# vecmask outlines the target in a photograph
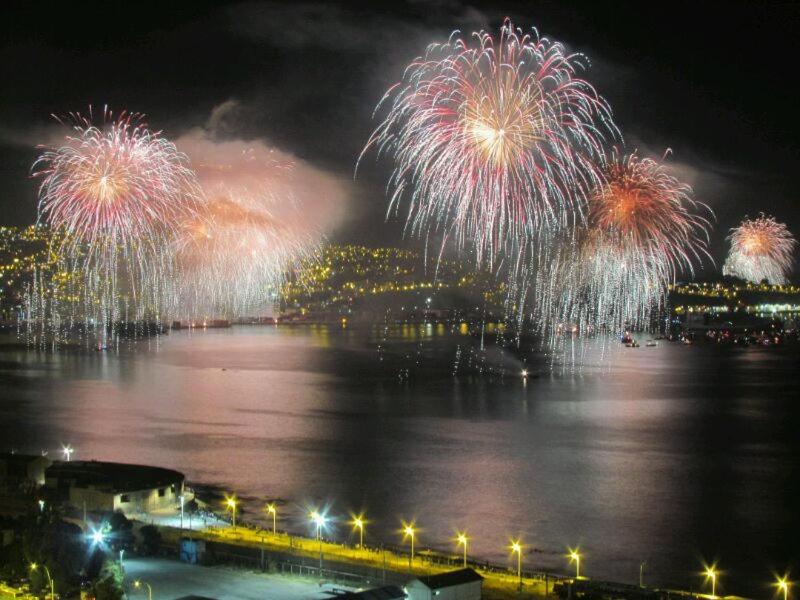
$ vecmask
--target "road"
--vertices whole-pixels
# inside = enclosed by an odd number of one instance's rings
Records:
[[[128,599],[133,600],[148,600],[146,587],[134,588],[132,582],[138,579],[151,585],[154,599],[171,600],[192,595],[221,600],[319,600],[331,598],[330,586],[320,587],[318,583],[309,579],[289,576],[256,573],[238,569],[190,565],[173,560],[142,558],[131,558],[124,561]]]

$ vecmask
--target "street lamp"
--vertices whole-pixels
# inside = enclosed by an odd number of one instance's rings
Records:
[[[465,569],[467,566],[467,560],[468,538],[465,532],[457,534],[457,545],[463,545],[464,550],[463,555],[463,565]]]
[[[712,590],[711,597],[714,598],[716,597],[716,583],[718,575],[718,571],[716,569],[716,564],[706,567],[705,574],[706,580],[710,579],[712,584]]]
[[[50,596],[51,600],[55,600],[54,583],[48,568],[46,565],[41,565],[46,575],[50,589]],[[30,571],[38,571],[39,565],[35,562],[30,563]]]
[[[238,502],[234,495],[226,498],[226,509],[232,511],[232,524],[234,533],[236,529],[236,516],[237,506]]]
[[[576,574],[575,578],[578,579],[580,578],[580,562],[581,556],[577,547],[575,550],[569,549],[569,555],[570,562],[576,562]]]
[[[788,581],[788,576],[784,575],[783,577],[777,577],[776,583],[774,584],[778,589],[778,591],[783,593],[783,600],[788,600],[788,592],[791,585],[791,582]]]
[[[323,556],[321,532],[327,521],[326,517],[315,510],[311,512],[309,516],[311,521],[316,525],[316,533],[319,546],[319,575],[322,579]]]
[[[351,523],[354,529],[359,529],[359,548],[363,550],[363,541],[365,521],[362,513],[357,516],[353,516]]]
[[[519,585],[520,589],[522,585],[521,569],[521,565],[522,545],[519,539],[515,540],[511,540],[510,547],[512,554],[515,553],[517,554],[517,572]]]
[[[64,456],[66,461],[68,462],[71,460],[71,456],[74,452],[74,449],[68,444],[66,445],[62,445],[62,453]]]
[[[152,588],[150,584],[139,580],[135,580],[134,582],[134,586],[136,589],[140,589],[143,585],[147,588],[148,594],[148,600],[152,600]]]
[[[410,551],[411,549],[409,567],[413,567],[414,552],[415,544],[415,533],[416,533],[413,520],[412,522],[408,523],[403,522],[403,528],[404,538],[402,539],[410,538]]]
[[[265,509],[267,513],[272,515],[273,523],[273,534],[276,534],[276,516],[277,512],[275,503],[268,503]]]

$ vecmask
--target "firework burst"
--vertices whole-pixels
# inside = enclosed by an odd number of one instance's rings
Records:
[[[618,136],[607,104],[578,73],[584,69],[583,55],[566,53],[563,45],[520,30],[507,20],[496,37],[482,31],[465,40],[456,31],[447,43],[430,45],[425,55],[408,66],[403,81],[390,89],[379,105],[389,104],[388,115],[375,131],[363,152],[374,146],[393,157],[396,167],[388,185],[393,189],[390,210],[408,193],[410,202],[407,225],[414,234],[425,235],[438,231],[460,248],[474,251],[479,263],[493,264],[501,250],[519,249],[544,230],[555,230],[572,225],[590,191],[602,182],[600,166],[605,138]]]
[[[83,298],[83,318],[97,330],[101,345],[105,345],[107,330],[117,320],[159,319],[168,301],[167,290],[172,271],[171,258],[165,251],[179,221],[194,213],[198,197],[197,183],[186,156],[160,134],[149,129],[138,113],[123,113],[116,117],[106,109],[103,124],[98,126],[76,112],[60,122],[72,126],[59,147],[45,148],[33,166],[33,175],[42,179],[39,191],[39,221],[64,234],[55,252],[60,256],[67,272],[78,271],[86,275],[80,287]]]
[[[739,226],[732,229],[728,239],[731,244],[728,256],[723,266],[723,274],[758,283],[765,280],[773,284],[785,284],[793,263],[793,253],[797,242],[785,224],[778,222],[772,217],[761,215],[755,219],[745,218]]]
[[[613,155],[607,166],[605,182],[590,196],[587,225],[566,236],[553,253],[553,260],[536,274],[537,306],[539,321],[551,340],[567,324],[586,334],[604,331],[617,333],[626,328],[644,328],[649,327],[653,311],[663,305],[669,285],[680,271],[692,271],[695,263],[708,256],[707,249],[710,212],[706,206],[694,200],[692,189],[667,172],[662,164],[649,158],[641,159],[634,153],[622,158]]]
[[[295,196],[298,185],[294,163],[283,155],[279,157],[262,143],[240,150],[237,143],[230,147],[204,138],[191,144],[205,201],[200,214],[184,222],[176,245],[177,259],[181,272],[178,302],[180,312],[190,318],[240,316],[271,303],[286,277],[301,260],[312,252],[319,236],[309,235],[307,224],[308,220]]]

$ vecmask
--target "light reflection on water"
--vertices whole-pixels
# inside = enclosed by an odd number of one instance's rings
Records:
[[[636,582],[639,562],[646,559],[651,581],[697,586],[700,558],[720,558],[730,592],[764,595],[760,583],[798,554],[799,528],[794,505],[798,484],[798,408],[794,397],[798,349],[687,347],[665,343],[656,348],[612,349],[614,366],[522,380],[518,375],[523,360],[536,372],[544,359],[486,346],[494,362],[508,365],[507,376],[452,372],[457,343],[467,355],[480,341],[443,325],[405,325],[391,328],[259,327],[176,333],[116,354],[73,351],[44,355],[6,347],[0,353],[0,382],[3,445],[34,453],[69,441],[79,457],[145,463],[181,469],[194,481],[215,484],[240,494],[252,519],[262,499],[282,498],[284,526],[303,530],[306,506],[330,504],[335,515],[364,509],[373,522],[366,539],[396,541],[400,518],[417,518],[420,545],[446,548],[456,529],[468,529],[472,554],[505,562],[508,537],[519,535],[534,552],[525,558],[528,565],[566,570],[565,547],[581,545],[587,575]],[[346,539],[350,528],[341,521],[336,535]]]

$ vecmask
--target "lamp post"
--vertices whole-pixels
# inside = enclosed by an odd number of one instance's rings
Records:
[[[276,508],[275,503],[268,503],[265,509],[267,513],[272,515],[273,525],[272,531],[274,536],[276,533],[276,516],[277,512]]]
[[[183,529],[184,511],[184,506],[185,498],[184,494],[179,495],[180,507],[180,526],[181,530]]]
[[[581,556],[579,553],[579,549],[571,550],[570,548],[569,553],[570,562],[576,562],[576,574],[575,578],[578,579],[580,578],[580,562]]]
[[[71,457],[71,456],[74,452],[74,449],[68,444],[64,445],[62,445],[62,453],[64,456],[66,461],[70,463]]]
[[[465,533],[458,533],[457,538],[457,545],[463,545],[463,567],[466,568],[467,566],[467,558],[468,538]]]
[[[716,564],[706,568],[705,573],[706,579],[711,579],[712,589],[711,597],[714,598],[716,597],[716,584],[718,573],[716,569]]]
[[[352,523],[353,527],[359,530],[359,548],[363,550],[363,541],[365,521],[362,514],[357,516],[353,517]]]
[[[54,583],[48,568],[46,565],[41,565],[46,575],[50,589],[50,599],[55,600]],[[30,564],[30,571],[38,571],[39,565],[34,562]]]
[[[413,522],[406,524],[405,522],[403,525],[404,538],[410,538],[410,552],[409,569],[413,568],[413,564],[415,543],[415,534],[414,523]]]
[[[788,595],[789,587],[791,586],[791,582],[788,581],[788,577],[785,575],[782,577],[778,577],[776,583],[774,584],[778,589],[778,591],[783,593],[783,600],[788,600]]]
[[[233,531],[236,532],[236,512],[238,503],[234,495],[230,497],[226,498],[226,508],[232,511],[232,523]]]
[[[518,583],[520,589],[522,585],[521,570],[521,562],[522,546],[519,540],[512,540],[511,543],[510,548],[512,552],[517,554],[517,567]]]
[[[140,580],[135,580],[134,582],[134,586],[137,590],[143,586],[147,587],[148,595],[148,600],[152,600],[152,588],[150,584],[146,582],[144,582]]]
[[[319,575],[322,579],[323,559],[322,542],[321,533],[322,529],[325,525],[327,519],[316,510],[310,513],[310,519],[316,526],[316,534],[319,545]]]

